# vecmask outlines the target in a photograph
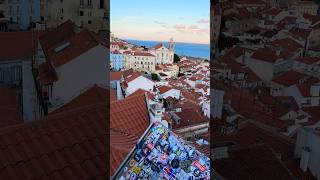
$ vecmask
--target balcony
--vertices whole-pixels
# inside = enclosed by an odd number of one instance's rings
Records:
[[[93,6],[91,5],[80,5],[79,8],[79,10],[92,10],[93,8]]]

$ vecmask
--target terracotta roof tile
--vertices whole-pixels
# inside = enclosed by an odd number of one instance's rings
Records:
[[[273,7],[271,8],[270,8],[262,12],[264,14],[275,16],[279,14],[279,13],[283,11],[280,9],[278,9]]]
[[[90,49],[98,45],[100,42],[97,37],[93,32],[87,30],[83,30],[77,34],[74,29],[75,27],[74,23],[70,21],[66,21],[66,22],[57,27],[54,31],[48,32],[41,36],[39,40],[46,57],[56,68],[66,63],[84,53]],[[63,46],[60,51],[55,51],[56,48],[59,48]]]
[[[18,93],[17,89],[10,87],[6,85],[0,84],[0,96],[1,94],[0,101],[0,112],[1,116],[0,121],[0,128],[16,124],[23,123],[21,108],[18,103],[18,99],[17,93]]]
[[[291,70],[289,71],[284,73],[274,78],[273,81],[277,83],[285,86],[289,86],[297,84],[298,85],[301,80],[306,79],[304,80],[308,80],[317,79],[312,77],[301,73],[296,71]]]
[[[153,47],[156,49],[160,49],[159,48],[163,47],[163,44],[161,43],[159,43]]]
[[[125,77],[124,75],[125,82],[128,83],[132,81],[141,76],[142,76],[140,72],[135,71],[131,73],[126,75]]]
[[[301,57],[295,60],[298,62],[299,62],[310,65],[320,61],[320,58],[318,57]]]
[[[38,68],[40,82],[44,85],[51,84],[54,82],[56,82],[58,79],[57,75],[55,70],[49,62],[45,62],[45,63],[40,64]]]
[[[7,155],[6,160],[1,157],[0,166],[1,167],[0,174],[1,177],[9,177],[5,179],[14,179],[16,174],[18,179],[48,179],[55,178],[64,179],[67,175],[74,179],[89,178],[106,177],[107,170],[96,170],[100,169],[96,159],[97,155],[101,155],[106,154],[105,142],[100,141],[107,141],[107,132],[104,125],[104,115],[106,112],[104,104],[95,104],[66,111],[48,116],[44,119],[0,129],[0,138],[1,144],[7,144],[4,149],[0,150],[2,153]],[[48,130],[51,126],[55,126],[60,123],[64,127],[59,131],[53,132]],[[90,135],[85,139],[78,135],[79,131],[86,136],[89,131],[95,135]],[[99,141],[100,148],[89,143],[96,140]],[[30,135],[26,136],[13,138],[20,133]],[[100,124],[97,126],[92,126],[93,123]],[[85,116],[85,121],[79,120]],[[97,168],[92,167],[92,164],[97,165]],[[104,134],[97,134],[103,130]],[[75,132],[75,127],[80,128]],[[101,156],[103,160],[105,159]]]
[[[269,48],[261,48],[256,51],[255,51],[251,57],[252,58],[264,61],[273,63],[279,59],[275,52],[273,51]]]
[[[111,71],[110,74],[110,81],[112,81],[117,80],[117,81],[121,80],[122,75],[121,71]]]
[[[111,138],[110,147],[111,147],[110,158],[111,173],[112,175],[130,151],[139,138],[144,132],[147,128],[149,124],[149,120],[147,107],[144,94],[137,94],[115,102],[110,103],[110,134]]]
[[[291,180],[295,179],[285,166],[281,163],[272,150],[265,146],[262,145],[252,146],[245,148],[229,151],[229,158],[217,160],[213,162],[215,164],[215,168],[224,178],[232,180],[233,179],[240,179],[238,180],[245,179],[276,179]]]
[[[84,53],[91,49],[99,44],[93,36],[95,35],[93,33],[88,31],[89,30],[84,30],[79,33],[78,33],[71,37],[67,40],[61,42],[55,46],[49,49],[48,50],[45,54],[49,56],[49,60],[52,61],[53,65],[56,67],[58,67],[70,61]],[[70,43],[70,45],[64,49],[59,52],[55,52],[55,50],[54,49],[68,42]]]
[[[140,88],[128,96],[126,97],[136,96],[134,95],[139,95],[147,93],[148,98],[152,100],[154,99],[155,95],[148,91],[144,90]]]
[[[33,36],[31,31],[23,31],[25,32],[19,31],[21,32],[1,32],[0,35],[0,43],[1,41],[0,48],[1,49],[0,56],[0,60],[8,60],[27,59],[31,59],[34,53],[37,49],[37,40],[38,36],[42,34],[42,32],[35,32]],[[35,44],[34,48],[32,45],[33,41]]]
[[[136,51],[134,52],[130,55],[137,56],[147,56],[156,57],[152,54],[147,52],[142,52]]]
[[[168,86],[160,86],[161,87],[158,87],[159,92],[160,90],[160,94],[163,94],[171,90],[172,88]]]
[[[111,89],[110,92],[110,102],[118,100],[117,99],[117,97],[116,90]]]

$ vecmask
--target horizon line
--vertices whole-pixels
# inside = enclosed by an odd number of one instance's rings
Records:
[[[168,41],[151,40],[145,40],[141,39],[129,38],[124,38],[118,37],[118,38],[126,40],[133,40],[144,41],[148,41],[163,42],[170,42]],[[210,45],[210,43],[204,43],[192,42],[188,42],[174,41],[176,43],[180,43],[193,44],[208,45]]]

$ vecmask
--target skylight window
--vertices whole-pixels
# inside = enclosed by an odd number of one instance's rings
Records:
[[[69,41],[55,48],[54,51],[57,53],[63,50],[71,45],[71,44]]]

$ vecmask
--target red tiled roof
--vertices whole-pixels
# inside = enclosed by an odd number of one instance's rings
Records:
[[[40,43],[48,60],[51,61],[54,66],[57,67],[62,65],[79,56],[100,43],[97,36],[93,33],[87,30],[83,30],[79,33],[75,33],[74,29],[75,27],[74,22],[68,21],[59,26],[53,31],[46,33],[40,37]],[[65,43],[71,43],[66,47],[59,52],[55,52],[55,48],[62,46],[67,44]]]
[[[44,85],[51,84],[57,81],[58,79],[57,75],[55,70],[49,62],[45,62],[41,64],[40,64],[38,68],[40,82]]]
[[[127,83],[128,83],[141,76],[142,76],[140,72],[135,71],[131,73],[126,75],[125,77],[124,75],[124,78],[126,82]]]
[[[300,164],[299,159],[291,159],[293,160],[289,160],[285,162],[284,162],[286,167],[290,170],[290,171],[297,179],[310,180],[316,180],[316,179],[312,174],[308,168],[306,172],[305,172],[300,168]]]
[[[114,45],[123,46],[126,44],[122,42],[110,42],[110,45]]]
[[[302,95],[302,96],[306,97],[310,97],[312,96],[311,93],[311,86],[314,84],[319,82],[320,80],[316,78],[312,78],[310,79],[306,82],[301,84],[297,84],[297,86],[299,90]]]
[[[147,107],[144,94],[140,94],[128,97],[122,100],[116,101],[110,103],[110,131],[111,136],[110,149],[110,173],[112,176],[126,156],[134,146],[137,141],[141,136],[147,128],[149,124],[149,119]]]
[[[274,51],[269,48],[261,48],[256,51],[255,51],[251,57],[252,58],[259,60],[260,60],[273,63],[277,61],[279,58]]]
[[[106,117],[106,106],[97,104],[90,106],[84,107],[49,116],[44,119],[0,129],[0,141],[1,146],[0,151],[1,155],[0,168],[0,177],[7,180],[14,179],[105,179],[108,173],[108,167],[106,163],[107,155],[107,133],[105,117]]]
[[[69,110],[85,106],[87,105],[101,103],[106,102],[106,99],[109,92],[108,91],[106,88],[100,87],[97,85],[93,85],[92,87],[88,89],[84,92],[78,96],[52,112],[49,114],[52,114]]]
[[[74,30],[75,26],[73,22],[69,20],[60,25],[53,31],[49,31],[42,35],[39,39],[41,45],[44,50],[47,49],[51,48],[55,46],[71,37],[75,34]]]
[[[163,47],[163,44],[161,43],[159,43],[153,47],[156,49],[160,49],[159,48]]]
[[[120,71],[111,71],[110,74],[110,81],[114,81],[117,80],[117,81],[121,80],[122,74],[122,72]]]
[[[309,46],[309,50],[314,51],[320,51],[320,44],[318,44],[318,45],[310,47]]]
[[[46,55],[48,55],[50,60],[55,65],[53,66],[58,67],[72,60],[77,57],[86,52],[92,48],[98,45],[99,43],[95,38],[93,33],[87,30],[84,30],[79,33],[76,34],[66,41],[63,41],[56,46],[51,48],[47,51]],[[70,45],[61,51],[56,53],[55,51],[54,53],[54,48],[56,48],[67,42],[70,42]]]
[[[203,123],[208,122],[208,120],[203,114],[201,111],[197,110],[199,108],[197,107],[193,108],[195,105],[192,106],[187,108],[186,107],[182,107],[182,111],[180,112],[176,112],[177,115],[181,118],[180,123],[181,124],[177,124],[175,121],[171,121],[173,122],[173,129],[177,129],[182,128],[188,126],[190,126]]]
[[[38,32],[36,32],[33,36],[31,31],[20,31],[18,32],[1,32],[0,35],[0,50],[1,48],[0,55],[0,60],[9,60],[26,59],[30,59],[33,55],[34,53],[37,49],[37,40],[38,36],[42,33]],[[34,41],[35,46],[32,46],[32,45]]]
[[[278,9],[273,7],[271,8],[266,10],[261,13],[265,14],[275,16],[279,14],[279,13],[283,11],[280,9]]]
[[[225,58],[223,61],[223,63],[227,64],[227,65],[231,70],[231,72],[235,74],[240,73],[247,73],[248,77],[248,79],[247,80],[251,81],[249,82],[254,82],[261,81],[261,80],[250,68],[245,65],[239,63],[230,58]]]
[[[147,52],[142,52],[136,51],[131,54],[134,56],[147,56],[156,57],[154,55]]]
[[[310,65],[312,64],[320,61],[320,58],[318,57],[302,57],[295,60],[298,62],[299,62]]]
[[[111,54],[120,54],[122,53],[117,50],[113,50],[115,51],[111,51]]]
[[[232,48],[228,50],[227,50],[226,54],[224,56],[226,57],[237,58],[242,55],[243,55],[243,54],[245,50],[245,48],[238,46],[236,46]]]
[[[291,124],[291,122],[281,120],[280,117],[283,113],[282,114],[283,111],[277,108],[277,104],[273,105],[264,104],[264,103],[259,100],[257,100],[255,95],[252,93],[248,91],[242,90],[228,86],[225,85],[221,87],[224,88],[225,93],[224,100],[226,101],[231,100],[231,106],[240,114],[254,120],[266,125],[274,128],[281,131],[286,130]]]
[[[135,92],[126,97],[131,97],[137,95],[139,95],[147,93],[148,98],[152,100],[154,99],[155,95],[150,92],[139,88],[138,90],[134,91]]]
[[[296,71],[290,70],[274,78],[273,81],[279,84],[286,86],[290,86],[296,84],[298,85],[300,80],[302,80],[304,78],[311,79],[315,79],[309,76]]]
[[[158,87],[159,92],[160,90],[160,94],[162,94],[166,93],[166,92],[171,90],[172,88],[168,86],[160,86],[161,87]]]
[[[279,47],[285,50],[292,51],[290,52],[295,52],[297,49],[302,48],[302,45],[301,45],[295,41],[290,38],[284,38],[286,39],[277,40],[270,42],[271,45]]]
[[[110,98],[109,96],[110,100],[110,102],[118,100],[117,99],[116,90],[112,89],[110,89],[109,94]]]
[[[217,160],[213,161],[214,167],[224,178],[232,180],[251,179],[272,179],[293,180],[295,179],[285,166],[280,161],[277,157],[275,153],[269,148],[263,145],[257,145],[239,149],[229,151],[229,157],[227,158]]]
[[[294,37],[299,38],[306,39],[310,34],[312,30],[308,30],[300,28],[293,28],[289,30],[289,33],[293,35]]]
[[[203,84],[198,84],[197,83],[196,88],[201,89],[205,87],[207,85]]]
[[[6,85],[0,84],[0,118],[0,128],[2,128],[11,125],[21,123],[23,123],[22,113],[17,100],[17,89],[12,88]]]
[[[303,107],[302,110],[310,115],[311,115],[311,119],[310,119],[312,124],[313,124],[319,121],[320,113],[320,108],[319,106],[315,106],[313,107]]]
[[[131,54],[131,50],[126,50],[128,51],[124,51],[123,54]]]
[[[233,141],[235,143],[234,147],[232,146],[229,148],[238,148],[247,147],[251,145],[258,144],[264,144],[270,148],[278,154],[281,154],[283,159],[285,160],[293,157],[293,152],[295,144],[295,140],[289,138],[277,132],[272,132],[268,130],[258,126],[252,122],[248,122],[242,126],[234,133],[227,135],[223,135],[219,134],[219,131],[213,130],[211,134],[211,138],[214,139],[216,144]]]
[[[202,80],[200,79],[204,78],[204,75],[200,74],[194,74],[194,76],[193,74],[191,78],[188,79],[192,81]]]
[[[313,25],[320,21],[320,17],[319,16],[315,16],[307,13],[304,13],[303,16],[304,18],[311,21],[312,22],[312,26]]]

